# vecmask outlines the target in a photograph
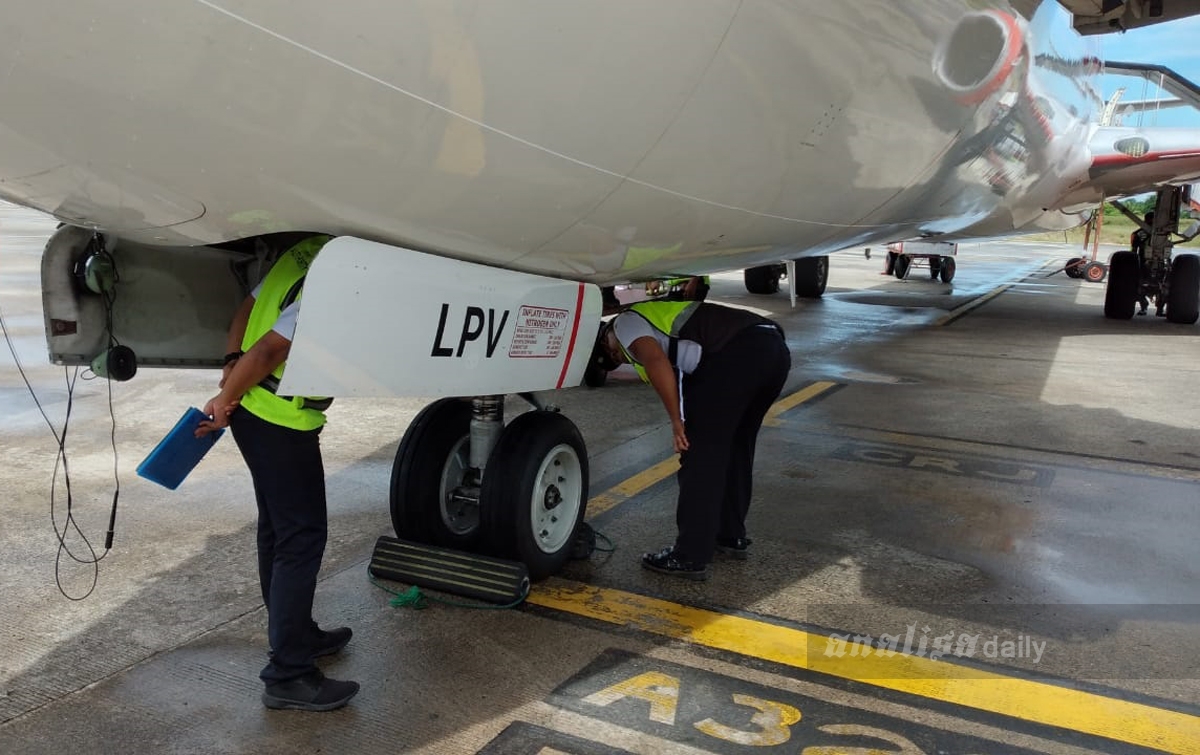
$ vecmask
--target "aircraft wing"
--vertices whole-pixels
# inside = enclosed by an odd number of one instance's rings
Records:
[[[1168,67],[1160,65],[1133,63],[1114,61],[1105,61],[1103,71],[1107,74],[1131,76],[1143,79],[1165,91],[1176,99],[1158,102],[1158,106],[1181,104],[1186,104],[1200,110],[1200,89],[1195,84]],[[1149,103],[1124,103],[1123,108],[1133,104],[1141,105],[1143,109],[1149,109]]]

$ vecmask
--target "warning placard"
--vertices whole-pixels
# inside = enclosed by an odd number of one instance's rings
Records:
[[[523,305],[519,309],[509,353],[510,358],[555,358],[561,353],[567,334],[570,317],[570,310]]]

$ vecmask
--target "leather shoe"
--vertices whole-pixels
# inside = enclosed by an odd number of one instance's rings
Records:
[[[352,681],[340,681],[324,677],[319,671],[300,678],[267,685],[262,695],[262,702],[268,709],[286,709],[310,711],[330,711],[344,706],[360,690],[360,684]]]
[[[717,544],[717,552],[737,560],[746,560],[748,557],[748,547],[754,542],[748,538],[742,537],[740,538],[728,538],[718,539]]]
[[[338,653],[348,644],[352,637],[353,633],[349,627],[341,627],[328,631],[318,629],[314,645],[314,657],[323,657]]]
[[[703,581],[709,579],[709,572],[708,565],[682,559],[677,556],[673,547],[667,547],[656,553],[648,553],[643,555],[642,560],[643,567],[659,573],[699,581]]]

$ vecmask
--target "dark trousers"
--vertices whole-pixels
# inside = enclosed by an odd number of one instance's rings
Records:
[[[767,411],[780,393],[790,370],[790,353],[778,330],[757,326],[742,331],[717,354],[703,354],[697,371],[683,378],[683,401],[689,449],[681,454],[681,467],[678,474],[679,494],[676,515],[678,533],[675,548],[682,559],[705,564],[712,560],[717,540],[745,537],[745,521],[752,493],[753,467],[757,435]]]
[[[230,416],[230,429],[252,476],[258,508],[257,550],[262,597],[268,611],[268,634],[271,652],[270,661],[259,676],[267,684],[296,678],[317,671],[312,654],[317,628],[311,617],[317,578],[327,539],[327,516],[324,477],[319,441],[320,430],[298,431],[268,422],[240,407]]]

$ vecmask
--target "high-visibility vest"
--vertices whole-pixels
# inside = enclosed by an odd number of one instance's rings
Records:
[[[305,275],[320,250],[332,238],[328,236],[314,236],[300,242],[283,254],[273,266],[264,279],[248,320],[241,348],[246,351],[271,330],[284,308],[300,298]],[[265,380],[250,389],[241,399],[241,406],[262,419],[277,425],[301,431],[314,430],[323,426],[326,420],[323,409],[328,407],[329,399],[277,395],[272,388],[278,387],[286,362],[277,367]]]
[[[647,320],[651,326],[668,337],[668,348],[667,355],[672,367],[676,367],[677,349],[680,331],[694,312],[699,308],[701,302],[687,301],[652,301],[635,303],[629,307],[629,311],[633,311]],[[629,362],[643,381],[649,383],[649,377],[641,363],[636,360],[628,349],[618,339],[618,343]]]

